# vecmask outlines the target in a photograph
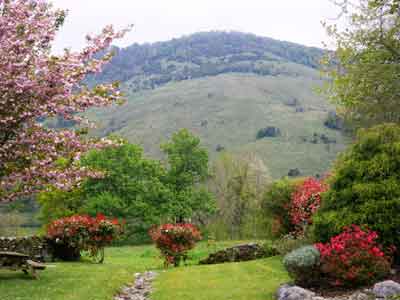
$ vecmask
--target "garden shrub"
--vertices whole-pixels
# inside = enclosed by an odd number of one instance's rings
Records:
[[[317,241],[326,242],[332,237],[340,233],[344,227],[353,224],[364,225],[379,233],[380,242],[387,246],[394,245],[400,250],[400,126],[393,124],[385,124],[366,130],[361,130],[357,137],[357,141],[344,153],[338,158],[330,179],[330,190],[323,195],[322,205],[314,220],[314,234]],[[400,258],[397,251],[397,260]]]
[[[65,260],[78,260],[80,257],[81,251],[88,251],[90,256],[96,257],[103,248],[108,245],[122,233],[122,226],[117,219],[111,220],[106,218],[104,215],[98,214],[95,218],[85,215],[77,215],[56,220],[51,223],[47,229],[47,236],[52,242],[54,250],[54,255],[58,258]],[[104,257],[101,257],[101,263]]]
[[[283,236],[279,239],[274,242],[275,245],[277,250],[280,255],[285,255],[299,248],[310,244],[311,242],[311,238],[305,233],[297,234],[299,233],[290,233],[288,234]]]
[[[192,224],[184,223],[182,224],[167,224],[152,227],[149,231],[149,235],[156,245],[164,259],[165,266],[173,265],[177,267],[181,262],[186,260],[188,251],[194,248],[196,244],[196,242],[201,240],[201,232]]]
[[[278,250],[278,249],[277,245],[273,242],[269,240],[268,240],[263,244],[263,248],[265,253],[265,257],[270,257],[275,256],[280,254]]]
[[[262,202],[262,206],[265,217],[269,219],[272,218],[272,236],[278,237],[289,233],[294,230],[294,226],[292,224],[290,215],[289,210],[292,195],[295,190],[297,185],[301,183],[302,179],[292,179],[284,178],[279,180],[278,180],[271,184],[265,193]]]
[[[324,182],[313,177],[309,177],[299,184],[297,185],[295,191],[291,194],[290,213],[291,222],[297,232],[303,232],[306,226],[310,225],[312,222],[312,217],[316,212],[319,208],[321,204],[321,193],[325,192],[329,188]]]
[[[389,273],[391,264],[390,253],[392,250],[385,254],[381,245],[377,241],[379,236],[376,232],[368,230],[362,230],[359,226],[354,225],[347,227],[344,232],[335,237],[331,238],[330,242],[325,244],[321,243],[315,245],[319,251],[321,256],[321,272],[328,280],[329,284],[337,286],[354,286],[371,283],[382,278]]]
[[[304,246],[287,254],[283,259],[283,263],[290,276],[294,279],[295,283],[302,286],[308,286],[315,285],[320,279],[320,252],[316,247],[312,246]]]

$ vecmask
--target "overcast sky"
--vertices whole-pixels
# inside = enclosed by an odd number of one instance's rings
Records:
[[[84,38],[87,33],[96,33],[104,26],[108,24],[114,24],[117,28],[121,28],[128,24],[134,24],[134,29],[121,41],[116,43],[120,46],[126,46],[136,42],[140,43],[147,42],[163,41],[200,31],[219,30],[231,30],[248,32],[263,36],[300,43],[305,45],[321,47],[323,41],[328,40],[320,21],[337,16],[337,11],[332,3],[328,0],[169,0],[53,0],[55,7],[69,9],[69,14],[67,20],[56,41],[55,46],[56,52],[66,47],[74,49],[78,49],[84,45]]]

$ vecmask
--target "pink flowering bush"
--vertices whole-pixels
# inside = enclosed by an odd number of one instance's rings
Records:
[[[11,201],[19,195],[35,192],[49,185],[53,185],[60,189],[68,189],[80,182],[87,176],[102,176],[95,171],[81,167],[79,163],[79,156],[90,148],[108,145],[109,141],[97,141],[80,138],[82,130],[53,130],[42,126],[41,121],[51,117],[61,117],[66,120],[72,120],[82,127],[87,126],[80,117],[81,113],[92,107],[108,105],[122,100],[117,84],[103,84],[90,88],[82,84],[87,75],[99,72],[104,64],[111,60],[111,55],[106,55],[102,58],[94,58],[97,52],[108,49],[114,39],[122,37],[127,30],[117,32],[109,25],[98,36],[87,36],[88,46],[79,52],[65,51],[59,55],[51,53],[51,45],[66,16],[66,12],[54,9],[49,2],[36,0],[0,0],[0,158],[0,202]]]
[[[165,261],[165,266],[171,265],[179,266],[181,261],[185,261],[187,257],[187,252],[195,247],[196,242],[201,240],[201,234],[197,227],[192,224],[184,223],[186,224],[166,224],[159,226],[152,227],[149,231],[149,235],[160,251]]]
[[[98,255],[100,251],[118,237],[122,232],[122,224],[116,219],[111,220],[106,218],[103,214],[98,214],[95,218],[87,215],[78,215],[62,218],[54,221],[47,227],[47,237],[54,242],[55,249],[60,251],[55,255],[60,257],[59,258],[67,260],[73,260],[79,258],[81,251],[88,251],[90,256],[94,257]],[[101,263],[104,258],[104,252],[101,258]]]
[[[389,249],[389,254],[385,254],[380,244],[377,243],[378,235],[375,231],[363,230],[358,226],[353,225],[350,227],[346,228],[344,232],[332,238],[328,243],[324,244],[320,243],[315,245],[320,253],[321,272],[328,280],[331,285],[340,286],[354,286],[371,283],[387,275],[390,270],[391,262],[390,254],[394,249]]]
[[[328,187],[324,182],[313,177],[311,177],[306,179],[297,186],[291,197],[291,201],[289,209],[289,213],[291,222],[296,230],[302,232],[305,226],[312,224],[312,217],[319,208],[321,204],[321,193],[327,191]]]

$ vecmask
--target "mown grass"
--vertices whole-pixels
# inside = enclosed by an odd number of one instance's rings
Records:
[[[135,273],[147,270],[159,270],[161,274],[155,283],[156,289],[153,299],[157,300],[172,299],[176,300],[205,299],[223,300],[230,299],[228,295],[236,295],[235,299],[269,299],[279,283],[287,279],[278,258],[268,259],[245,263],[208,266],[196,266],[198,260],[206,256],[211,252],[235,244],[242,243],[237,241],[221,242],[211,246],[201,243],[190,255],[189,265],[176,269],[163,270],[163,261],[159,258],[157,250],[152,246],[125,247],[111,248],[106,249],[106,260],[103,265],[93,264],[89,260],[73,263],[58,263],[50,264],[46,270],[40,273],[40,280],[34,280],[20,272],[14,272],[0,269],[0,300],[111,300],[122,286],[133,281]],[[212,291],[211,286],[217,286],[220,292]],[[202,296],[198,295],[202,289]]]
[[[155,291],[152,296],[152,300],[211,300],[272,300],[279,285],[284,282],[288,281],[288,277],[282,266],[280,256],[266,259],[247,262],[222,264],[205,266],[196,266],[179,268],[162,273],[156,280],[154,284]]]
[[[149,269],[161,268],[161,264],[155,255],[144,255],[152,248],[146,247],[121,247],[107,249],[106,254],[106,262],[102,265],[94,264],[88,261],[73,263],[58,263],[52,264],[44,271],[40,273],[40,279],[35,281],[26,276],[21,272],[0,271],[0,300],[62,300],[110,300],[122,285],[133,280],[133,274],[139,272]]]

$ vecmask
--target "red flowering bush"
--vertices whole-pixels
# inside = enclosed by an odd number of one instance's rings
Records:
[[[182,260],[186,260],[188,251],[194,248],[197,241],[201,240],[201,234],[199,230],[192,224],[164,224],[164,225],[152,227],[149,231],[149,235],[160,251],[165,261],[166,266],[173,264],[174,266],[178,266]]]
[[[309,177],[298,185],[292,195],[291,200],[289,211],[291,222],[295,227],[299,231],[303,231],[305,226],[311,224],[312,220],[311,219],[313,215],[318,209],[321,203],[321,193],[327,191],[328,187],[324,182],[313,177]]]
[[[108,219],[102,214],[98,214],[95,218],[85,215],[77,215],[56,220],[51,223],[47,229],[47,237],[55,243],[56,248],[65,250],[60,253],[59,257],[67,260],[79,258],[81,251],[88,251],[91,257],[95,257],[100,255],[100,262],[102,262],[104,258],[103,248],[108,245],[122,232],[122,226],[117,219],[112,220]]]
[[[332,238],[328,243],[324,244],[320,243],[315,245],[320,252],[321,270],[324,275],[328,278],[330,284],[338,286],[353,286],[370,283],[385,276],[390,270],[391,262],[390,255],[386,255],[379,244],[377,243],[378,235],[376,232],[368,230],[363,231],[360,227],[354,225],[347,227],[344,232]]]

